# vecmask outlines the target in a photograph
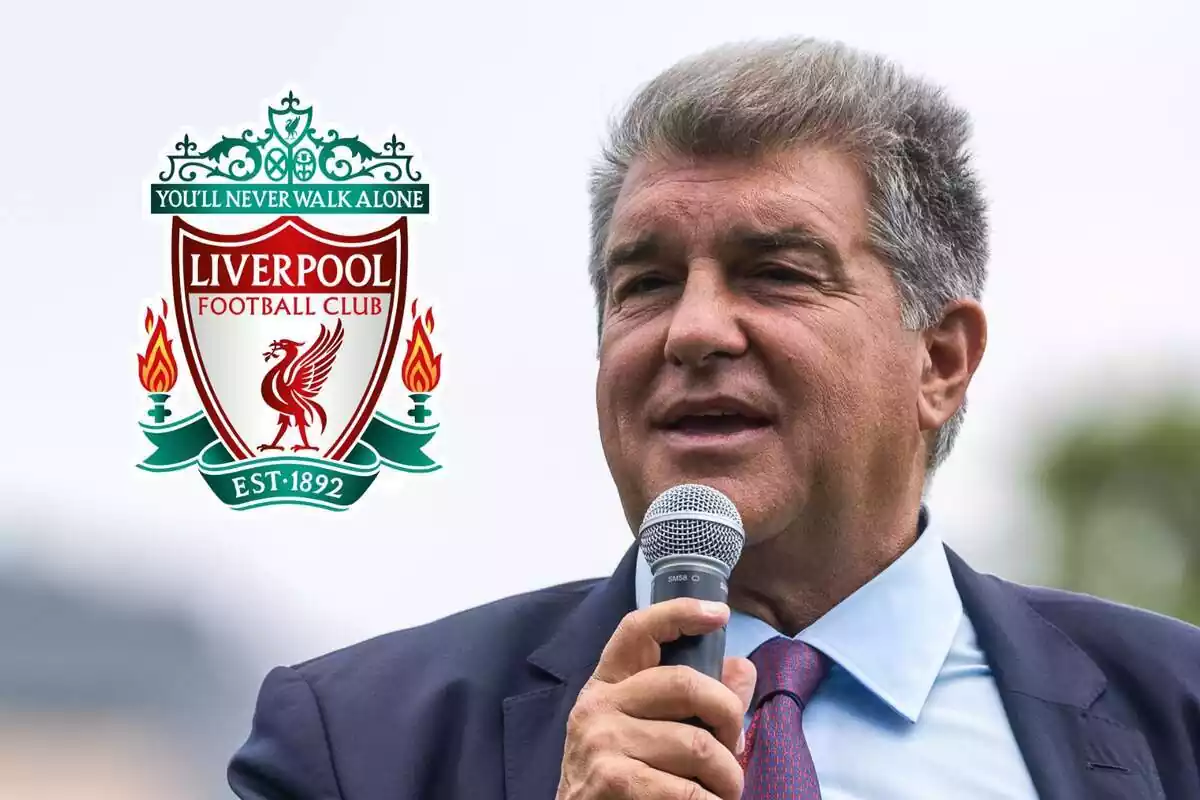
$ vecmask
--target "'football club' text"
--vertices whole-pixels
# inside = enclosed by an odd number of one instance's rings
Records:
[[[382,297],[378,295],[349,295],[318,297],[310,295],[246,296],[212,295],[198,294],[195,298],[197,316],[316,316],[322,314],[332,316],[376,316],[383,313]]]

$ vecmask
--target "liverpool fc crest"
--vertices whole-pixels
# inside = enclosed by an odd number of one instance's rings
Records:
[[[203,150],[185,134],[151,192],[151,213],[172,215],[170,246],[171,296],[144,311],[145,350],[138,354],[139,378],[151,404],[141,429],[156,449],[137,466],[150,471],[176,471],[195,465],[217,497],[236,510],[286,502],[342,511],[360,498],[383,467],[408,472],[430,472],[441,468],[422,451],[438,427],[427,404],[441,377],[441,356],[433,351],[434,311],[408,299],[408,214],[428,212],[428,189],[394,134],[378,151],[354,137],[317,133],[311,110],[290,93],[269,114],[263,134],[248,130]],[[190,373],[201,409],[178,420],[168,403],[183,367]],[[386,224],[349,233],[310,220],[313,214],[328,215],[385,215]],[[387,379],[397,362],[407,394],[396,394]],[[221,215],[225,230],[187,218],[193,215]],[[379,411],[406,400],[408,421]],[[266,225],[229,225],[250,215],[269,215]]]

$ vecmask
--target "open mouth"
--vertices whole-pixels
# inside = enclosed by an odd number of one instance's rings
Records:
[[[729,435],[766,428],[770,425],[768,419],[737,411],[714,411],[684,414],[664,425],[663,429],[691,435]]]

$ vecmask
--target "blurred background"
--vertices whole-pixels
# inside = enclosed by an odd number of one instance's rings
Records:
[[[978,568],[1020,581],[1072,588],[1200,622],[1200,272],[1190,235],[1200,214],[1200,111],[1195,104],[1200,6],[1190,0],[970,5],[951,0],[738,3],[612,2],[582,9],[565,3],[247,3],[218,0],[201,5],[28,3],[6,9],[0,49],[0,152],[6,155],[0,202],[5,454],[0,473],[0,791],[4,800],[211,800],[228,797],[224,765],[248,732],[255,694],[267,670],[516,592],[610,572],[630,541],[598,444],[594,406],[594,318],[586,274],[586,173],[608,118],[640,83],[682,56],[730,39],[807,32],[883,52],[941,83],[976,119],[975,154],[992,205],[993,255],[986,297],[991,336],[961,440],[930,492],[933,519],[946,540]],[[147,407],[135,374],[145,308],[168,290],[168,220],[147,214],[146,188],[183,132],[206,142],[254,123],[290,89],[314,104],[320,121],[379,142],[396,131],[431,185],[432,214],[411,220],[410,295],[435,308],[444,376],[430,405],[443,426],[427,450],[445,469],[430,475],[383,474],[364,499],[342,514],[290,507],[228,512],[193,470],[157,476],[133,468],[150,451],[136,424]],[[199,407],[182,382],[171,404],[181,416]]]

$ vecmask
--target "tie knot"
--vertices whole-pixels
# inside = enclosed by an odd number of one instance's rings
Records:
[[[757,672],[756,687],[751,707],[755,709],[765,698],[779,691],[785,691],[795,695],[802,707],[806,705],[828,672],[829,659],[820,651],[801,641],[779,636],[765,642],[751,654],[750,659],[755,665]]]

